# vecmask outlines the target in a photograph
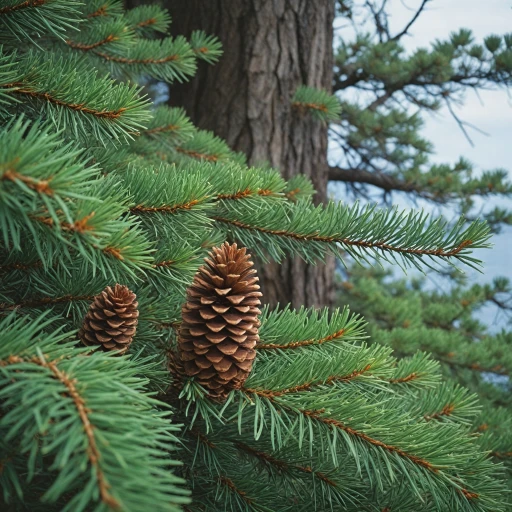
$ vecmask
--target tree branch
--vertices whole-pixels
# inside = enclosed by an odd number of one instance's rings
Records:
[[[413,17],[402,31],[390,39],[390,41],[396,41],[398,40],[406,34],[411,27],[413,25],[424,9],[429,0],[423,0],[422,3],[417,11]]]
[[[375,186],[387,192],[395,191],[414,192],[423,197],[429,198],[421,188],[413,184],[402,181],[388,174],[382,173],[372,172],[362,169],[352,168],[329,167],[328,181],[340,181],[350,183],[363,183]]]

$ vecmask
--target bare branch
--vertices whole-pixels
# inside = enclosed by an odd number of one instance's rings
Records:
[[[427,199],[433,199],[419,187],[412,183],[405,182],[391,175],[385,173],[373,172],[364,169],[352,168],[330,167],[328,177],[329,181],[340,181],[348,183],[363,183],[377,187],[387,192],[397,191],[408,192],[414,192]]]
[[[425,7],[429,0],[423,0],[422,3],[411,20],[409,22],[403,30],[389,40],[393,41],[397,41],[398,40],[405,35],[418,18]]]
[[[453,109],[453,108],[450,102],[446,99],[446,104],[449,111],[452,116],[456,122],[467,140],[471,147],[474,147],[474,144],[465,127],[465,123],[459,118]]]
[[[367,0],[366,4],[373,16],[375,24],[377,30],[377,34],[381,43],[385,41],[390,39],[389,30],[387,24],[387,16],[385,12],[385,8],[388,0],[383,0],[381,7],[377,9],[375,5],[371,2]]]

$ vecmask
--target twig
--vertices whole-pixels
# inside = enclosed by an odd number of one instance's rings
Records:
[[[409,22],[402,31],[390,39],[390,41],[396,41],[398,40],[405,35],[418,18],[421,13],[424,9],[429,0],[423,0],[422,3],[411,20]]]

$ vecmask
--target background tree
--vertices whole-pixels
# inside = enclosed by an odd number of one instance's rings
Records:
[[[424,214],[330,203],[314,206],[306,177],[286,181],[269,166],[249,166],[218,137],[195,128],[181,109],[153,106],[134,83],[148,77],[164,82],[183,81],[194,74],[199,59],[213,64],[222,53],[216,38],[196,31],[188,38],[167,36],[170,14],[153,5],[125,11],[119,1],[0,1],[0,465],[1,509],[78,511],[201,510],[416,510],[507,511],[503,472],[475,438],[470,426],[476,415],[475,395],[442,382],[438,363],[421,351],[398,361],[384,344],[368,346],[362,320],[345,309],[327,310],[259,307],[261,295],[245,251],[280,262],[285,255],[297,255],[310,262],[348,253],[362,264],[369,259],[396,261],[403,265],[477,264],[471,250],[488,246],[489,231],[485,223],[459,221],[454,227]],[[305,116],[325,122],[337,116],[336,102],[324,92],[301,85],[289,101]],[[466,405],[443,422],[446,398]],[[495,451],[504,437],[488,438]],[[224,241],[241,242],[243,251]],[[202,267],[203,256],[214,246]]]
[[[491,35],[482,42],[475,42],[470,30],[458,28],[444,40],[433,41],[431,47],[406,52],[402,43],[403,38],[433,0],[424,0],[409,22],[399,33],[390,33],[387,1],[342,2],[337,4],[340,23],[345,30],[337,31],[333,89],[342,102],[341,121],[331,124],[331,134],[335,149],[332,153],[333,166],[329,168],[329,179],[346,183],[348,192],[358,197],[379,197],[390,204],[394,192],[412,200],[421,199],[432,205],[445,206],[470,219],[475,216],[474,205],[480,206],[479,199],[491,196],[510,196],[512,188],[504,169],[476,172],[470,162],[462,158],[454,164],[432,164],[429,157],[434,149],[431,143],[422,137],[423,115],[446,107],[462,131],[469,139],[468,125],[456,115],[454,107],[463,103],[465,93],[469,90],[508,88],[512,82],[512,36]],[[511,212],[496,208],[484,212],[494,229],[512,221]]]
[[[276,2],[269,0],[242,0],[237,2],[209,3],[194,0],[186,3],[168,3],[173,12],[175,30],[188,36],[193,30],[201,29],[218,36],[225,50],[224,58],[214,67],[201,66],[195,78],[186,86],[173,86],[170,99],[170,104],[182,106],[197,126],[212,131],[226,141],[233,150],[243,152],[251,165],[266,163],[279,170],[284,178],[288,180],[301,175],[309,178],[317,192],[314,197],[315,204],[327,200],[327,127],[293,106],[292,98],[301,85],[331,91],[333,56],[332,50],[334,7],[332,0]],[[314,266],[297,258],[277,264],[269,263],[259,267],[266,299],[269,304],[283,304],[324,306],[333,303],[334,260],[329,259],[328,265]],[[218,85],[228,82],[232,84],[231,89]]]
[[[436,40],[431,47],[406,52],[402,42],[427,7],[435,2],[421,1],[406,27],[394,33],[389,29],[389,1],[337,3],[340,29],[337,33],[333,87],[342,103],[341,121],[330,124],[333,147],[329,179],[346,185],[345,192],[348,199],[378,200],[390,205],[397,197],[413,205],[463,214],[469,220],[482,213],[496,232],[512,221],[511,211],[492,206],[494,197],[511,197],[512,187],[506,170],[477,170],[464,158],[453,164],[432,164],[429,157],[434,148],[421,134],[424,114],[446,108],[471,144],[471,127],[457,116],[454,106],[463,104],[466,92],[510,87],[512,79],[512,37],[492,35],[477,43],[470,31],[458,28],[444,40]],[[512,423],[509,355],[511,338],[509,329],[491,329],[482,318],[482,307],[492,304],[505,320],[512,309],[511,286],[507,279],[500,278],[486,285],[468,285],[466,277],[456,272],[449,272],[434,291],[427,281],[418,277],[406,280],[381,269],[369,271],[353,265],[346,269],[340,267],[341,277],[338,288],[338,304],[349,304],[368,320],[372,339],[391,345],[397,354],[410,355],[419,349],[429,351],[439,361],[445,376],[477,393],[484,408],[472,426],[484,447],[490,448],[495,458],[509,467],[512,459],[512,438],[500,436]],[[453,401],[451,397],[438,412],[440,419],[447,420],[465,408],[464,399]],[[497,435],[502,439],[492,449],[488,441]]]

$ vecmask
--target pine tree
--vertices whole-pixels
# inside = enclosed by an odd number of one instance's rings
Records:
[[[430,160],[435,147],[422,136],[423,114],[446,108],[471,144],[471,126],[461,119],[454,108],[462,103],[468,91],[508,89],[512,84],[512,38],[511,34],[487,36],[482,42],[476,41],[471,31],[454,26],[454,31],[444,40],[434,40],[430,48],[419,48],[411,52],[405,51],[403,39],[432,1],[424,0],[405,28],[397,33],[390,33],[388,7],[385,1],[368,1],[363,5],[359,1],[345,0],[337,3],[339,19],[357,29],[345,38],[343,33],[337,38],[333,89],[341,101],[342,113],[339,122],[331,124],[331,133],[336,145],[334,164],[329,170],[329,180],[344,182],[349,192],[360,197],[380,197],[389,202],[393,193],[406,195],[412,199],[450,208],[469,219],[476,217],[480,198],[511,197],[512,185],[507,178],[507,171],[502,169],[486,170],[477,174],[472,164],[464,158],[453,164],[433,164]],[[512,222],[512,213],[505,209],[497,207],[485,211],[485,217],[494,230]],[[360,31],[361,19],[372,20]],[[365,91],[354,99],[354,91]]]
[[[195,125],[202,129],[210,130],[227,142],[230,147],[245,154],[249,164],[258,166],[265,162],[277,169],[287,181],[298,179],[305,174],[314,186],[313,204],[319,204],[327,199],[327,157],[328,135],[327,126],[295,106],[291,99],[303,85],[330,92],[332,87],[334,2],[330,0],[293,0],[282,3],[271,0],[238,0],[233,3],[222,2],[217,4],[200,0],[164,4],[172,8],[175,25],[185,35],[201,30],[218,36],[226,54],[215,66],[201,66],[190,83],[174,86],[168,100],[169,105],[183,107]],[[278,264],[271,262],[259,266],[260,280],[267,305],[290,304],[297,308],[304,306],[324,307],[334,305],[334,258],[327,258],[324,265],[311,265],[296,257],[285,259]],[[228,88],[222,86],[227,82],[233,85]],[[132,6],[138,0],[127,0]]]
[[[462,103],[467,90],[508,88],[512,83],[512,40],[509,34],[502,36],[490,35],[480,44],[468,29],[455,30],[446,40],[436,40],[430,47],[408,52],[404,49],[403,39],[430,4],[428,0],[421,3],[404,29],[394,32],[390,29],[388,5],[384,2],[338,2],[338,14],[347,29],[338,32],[334,87],[342,103],[340,119],[331,124],[337,165],[330,168],[329,179],[345,183],[347,197],[391,203],[398,195],[427,208],[440,207],[464,215],[469,221],[480,208],[491,227],[497,233],[512,220],[510,210],[492,206],[494,197],[511,198],[512,190],[507,171],[502,169],[478,171],[464,157],[454,164],[431,164],[430,155],[435,148],[422,136],[423,114],[446,107],[471,144],[471,127],[459,117],[454,107]],[[481,410],[472,420],[472,428],[483,448],[489,450],[496,461],[505,465],[509,482],[512,457],[509,347],[512,333],[505,328],[491,330],[480,318],[484,306],[493,305],[502,317],[510,314],[512,289],[508,279],[498,278],[486,285],[468,285],[466,275],[456,272],[446,272],[447,279],[437,279],[437,291],[424,278],[398,279],[389,270],[361,268],[352,265],[346,270],[340,268],[342,277],[338,287],[338,304],[348,304],[367,320],[371,339],[389,345],[397,356],[412,356],[418,350],[428,351],[439,362],[450,389],[458,389],[460,394],[455,397],[448,392],[443,406],[425,417],[445,421],[470,411],[474,403],[461,386],[478,395]],[[370,20],[363,31],[349,29],[360,26],[363,18]],[[364,90],[356,99],[352,92]]]
[[[216,38],[196,31],[189,39],[167,36],[170,14],[152,5],[125,11],[117,0],[82,3],[72,0],[0,1],[0,479],[2,507],[8,510],[256,510],[419,510],[507,511],[505,475],[472,432],[477,408],[472,395],[443,381],[438,363],[422,351],[398,360],[387,345],[368,344],[363,320],[349,311],[258,307],[260,298],[253,272],[226,240],[261,258],[280,262],[285,255],[298,255],[309,262],[349,254],[358,261],[385,260],[408,266],[443,268],[447,263],[477,266],[471,250],[488,246],[489,228],[481,221],[450,224],[420,213],[335,204],[313,206],[311,186],[303,176],[287,183],[274,168],[246,166],[244,158],[211,133],[197,130],[180,109],[153,106],[138,83],[149,77],[166,82],[186,81],[200,65],[213,64],[222,54]],[[337,106],[320,91],[301,89],[289,100],[306,114],[326,121],[336,115]],[[467,403],[464,412],[438,422],[448,397]],[[228,392],[216,393],[215,379]]]
[[[478,217],[479,198],[488,199],[511,192],[504,170],[486,170],[482,174],[464,157],[457,162],[434,165],[430,160],[432,145],[421,133],[423,114],[447,106],[469,137],[473,128],[457,116],[457,108],[464,99],[464,94],[510,86],[510,36],[491,36],[480,42],[467,30],[459,30],[458,20],[453,20],[454,33],[428,47],[408,52],[403,44],[426,9],[445,9],[438,1],[418,1],[419,13],[413,12],[408,26],[389,28],[388,12],[390,7],[400,7],[398,0],[315,0],[293,0],[284,4],[266,0],[238,0],[235,6],[192,0],[177,4],[175,16],[184,34],[200,29],[217,34],[225,44],[228,57],[215,66],[200,68],[190,85],[179,86],[170,97],[170,103],[184,107],[197,126],[213,131],[228,142],[231,147],[247,154],[250,164],[268,160],[288,179],[300,173],[308,175],[315,185],[314,203],[326,201],[328,180],[342,182],[353,197],[390,202],[399,195],[408,195],[414,208],[423,200],[455,210],[469,218]],[[329,266],[303,267],[295,260],[285,260],[284,264],[266,267],[262,280],[268,302],[292,303],[296,308],[303,304],[318,306],[333,305],[330,277],[334,272],[321,272]],[[315,128],[308,121],[315,120],[282,99],[291,96],[301,84],[334,91],[343,104],[340,120],[330,124],[329,137],[332,149],[328,164],[323,143],[328,130]],[[512,218],[504,208],[489,208],[485,216],[494,230]],[[234,86],[227,89],[221,86],[226,80]]]

